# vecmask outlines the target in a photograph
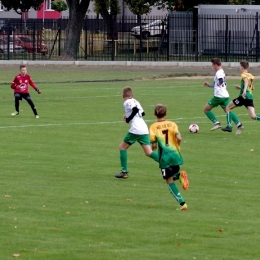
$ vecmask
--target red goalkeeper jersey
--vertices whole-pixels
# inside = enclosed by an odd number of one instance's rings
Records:
[[[30,75],[27,74],[23,76],[20,74],[18,74],[14,79],[11,85],[11,88],[14,89],[14,93],[29,93],[28,85],[32,86],[35,89],[37,89],[37,87],[33,81],[32,80],[30,76]]]

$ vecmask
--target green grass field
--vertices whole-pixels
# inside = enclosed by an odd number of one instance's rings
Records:
[[[212,123],[204,116],[203,107],[212,95],[212,90],[202,86],[204,79],[178,79],[156,80],[148,78],[156,76],[148,72],[144,73],[122,71],[110,73],[109,69],[95,72],[81,69],[38,67],[29,71],[43,93],[39,95],[31,89],[31,96],[39,111],[40,119],[35,119],[31,110],[25,101],[21,102],[20,115],[16,117],[9,115],[14,111],[13,94],[8,84],[17,72],[17,68],[8,67],[0,69],[1,94],[0,101],[1,120],[0,129],[1,148],[0,217],[0,260],[13,259],[13,254],[19,254],[19,259],[32,260],[110,260],[119,259],[130,260],[177,259],[181,260],[196,259],[228,260],[239,259],[260,259],[259,243],[260,235],[259,185],[260,181],[259,168],[260,145],[259,136],[260,123],[250,119],[244,108],[239,108],[235,111],[246,128],[240,136],[219,130],[211,132]],[[123,87],[129,85],[133,88],[135,96],[142,104],[146,112],[145,118],[149,126],[154,121],[153,108],[159,102],[168,106],[168,119],[174,120],[178,125],[183,138],[182,151],[185,163],[182,167],[189,174],[190,190],[184,191],[178,186],[189,207],[187,212],[177,211],[178,205],[170,193],[162,177],[157,163],[146,157],[137,143],[128,150],[129,160],[129,178],[125,180],[115,179],[114,174],[120,171],[118,146],[128,129],[128,125],[122,121],[123,111],[121,92]],[[260,111],[260,83],[256,79],[255,102],[256,110]],[[228,80],[229,91],[232,98],[236,97],[238,93],[233,87],[239,80]],[[226,124],[224,111],[218,108],[213,110],[222,124]],[[190,134],[187,127],[192,123],[197,123],[200,128],[199,134]],[[149,79],[112,82],[102,82],[102,80],[125,79],[135,79],[142,76]],[[99,82],[72,82],[76,80],[81,81],[101,80]]]

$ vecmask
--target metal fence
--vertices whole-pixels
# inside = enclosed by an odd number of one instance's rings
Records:
[[[135,17],[118,16],[105,20],[98,16],[94,17],[86,17],[82,25],[82,31],[80,40],[76,39],[75,57],[79,60],[94,60],[155,61],[207,61],[216,56],[225,61],[238,61],[242,59],[258,62],[260,57],[259,44],[259,17],[251,15],[237,16],[229,15],[199,15],[192,13],[176,13],[169,13],[167,17],[160,17],[146,16],[139,19]],[[66,38],[65,29],[69,19],[48,20],[30,19],[23,21],[19,19],[0,20],[0,59],[14,59],[43,60],[58,59],[63,54]]]

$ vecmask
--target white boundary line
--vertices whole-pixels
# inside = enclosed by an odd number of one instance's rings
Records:
[[[64,126],[68,126],[87,125],[93,125],[110,124],[114,124],[125,123],[123,120],[122,121],[98,122],[92,122],[72,123],[67,123],[61,124],[63,123],[55,124],[37,124],[23,125],[17,126],[19,125],[7,126],[0,126],[0,129],[4,129],[21,128],[37,127],[41,127]],[[205,115],[204,117],[183,118],[181,118],[167,119],[176,122],[186,123],[189,124],[194,123],[198,123],[198,119],[206,119]],[[156,120],[145,120],[145,122],[153,122]],[[244,116],[248,114],[246,114],[240,114],[237,116]],[[224,117],[227,115],[218,115],[218,117]],[[202,121],[204,122],[199,122],[202,123],[207,123],[210,121]],[[243,121],[243,123],[246,122],[252,122],[253,120],[249,121]],[[182,120],[189,120],[188,122],[184,121]]]

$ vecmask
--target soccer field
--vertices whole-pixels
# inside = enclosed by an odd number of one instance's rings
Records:
[[[161,76],[148,73],[119,71],[114,73],[97,69],[96,72],[80,69],[39,67],[28,71],[42,92],[40,96],[31,88],[30,93],[40,115],[40,119],[35,119],[29,105],[24,101],[20,102],[20,116],[11,117],[14,107],[13,95],[9,85],[19,70],[11,68],[1,69],[0,81],[1,85],[0,109],[1,113],[0,135],[1,141],[0,156],[1,160],[0,235],[0,259],[13,259],[14,254],[19,255],[19,259],[34,260],[110,260],[115,259],[134,260],[173,259],[186,260],[190,259],[235,260],[260,259],[259,243],[260,237],[259,185],[260,181],[259,168],[260,144],[259,135],[260,123],[250,119],[244,107],[235,110],[245,128],[241,135],[236,136],[235,131],[227,133],[220,131],[210,132],[212,124],[203,113],[203,107],[213,95],[212,89],[203,87],[204,80],[212,82],[213,76],[202,79],[184,79],[178,78],[153,80],[154,76]],[[185,162],[182,167],[188,174],[191,186],[186,192],[177,184],[189,207],[187,212],[177,211],[178,205],[170,193],[156,163],[145,155],[137,143],[128,150],[129,166],[129,176],[127,180],[117,179],[113,176],[120,171],[119,154],[118,146],[130,126],[123,121],[123,100],[120,93],[125,85],[133,88],[135,97],[142,105],[146,113],[145,119],[148,125],[154,122],[153,109],[157,103],[166,104],[168,111],[167,118],[176,122],[182,135],[182,154]],[[256,111],[260,113],[260,83],[256,79],[254,92]],[[233,87],[240,79],[227,79],[231,99],[239,94]],[[225,115],[221,107],[213,110],[224,127],[226,124]],[[191,123],[199,124],[200,130],[198,134],[190,134],[188,128]]]

